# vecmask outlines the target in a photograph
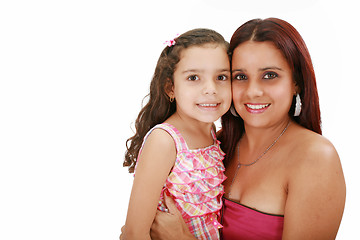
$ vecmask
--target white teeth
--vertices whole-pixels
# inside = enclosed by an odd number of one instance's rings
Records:
[[[216,104],[199,104],[200,106],[205,107],[214,107],[218,105]]]
[[[258,105],[246,104],[246,105],[248,108],[256,110],[264,108],[270,105],[271,104],[264,104]]]

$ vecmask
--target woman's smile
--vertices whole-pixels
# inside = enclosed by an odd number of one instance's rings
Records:
[[[269,108],[271,104],[269,103],[265,104],[253,103],[246,103],[248,104],[244,104],[247,111],[251,113],[261,113],[268,109]]]

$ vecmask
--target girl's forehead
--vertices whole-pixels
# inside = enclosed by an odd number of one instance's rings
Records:
[[[227,52],[224,47],[211,45],[209,46],[196,46],[185,49],[184,50],[181,55],[180,60],[177,65],[177,69],[191,69],[189,68],[198,69],[209,69],[220,68],[218,69],[230,68],[229,58],[228,57]]]
[[[206,50],[213,49],[217,49],[217,48],[221,49],[226,52],[228,52],[227,51],[226,47],[219,43],[206,43],[199,45],[195,45],[182,49],[180,53],[180,56],[185,54],[187,52],[191,52],[195,50],[193,49],[198,49],[203,50],[208,49]]]

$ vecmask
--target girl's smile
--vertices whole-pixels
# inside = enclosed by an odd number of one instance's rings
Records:
[[[229,109],[231,102],[231,80],[229,59],[225,49],[221,46],[210,44],[203,46],[191,47],[182,51],[180,60],[174,73],[174,84],[169,94],[170,97],[174,97],[176,102],[176,111],[183,119],[192,120],[208,123],[214,122],[222,116]]]
[[[196,105],[198,105],[198,106],[201,110],[212,111],[216,111],[220,105],[220,103],[201,103]]]

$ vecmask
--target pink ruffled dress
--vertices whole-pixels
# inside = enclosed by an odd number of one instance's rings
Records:
[[[216,138],[214,131],[210,131],[214,140],[214,144],[204,148],[193,150],[189,149],[185,141],[177,129],[173,126],[166,123],[162,123],[151,129],[144,138],[144,142],[153,129],[163,129],[171,135],[176,145],[177,153],[174,166],[165,183],[158,205],[158,209],[162,211],[166,211],[166,207],[164,203],[164,194],[169,194],[174,200],[192,234],[198,239],[220,239],[218,229],[222,227],[218,220],[220,216],[220,210],[222,206],[222,197],[224,193],[224,189],[222,183],[226,178],[224,174],[225,169],[222,161],[225,154],[220,148],[220,143]]]

